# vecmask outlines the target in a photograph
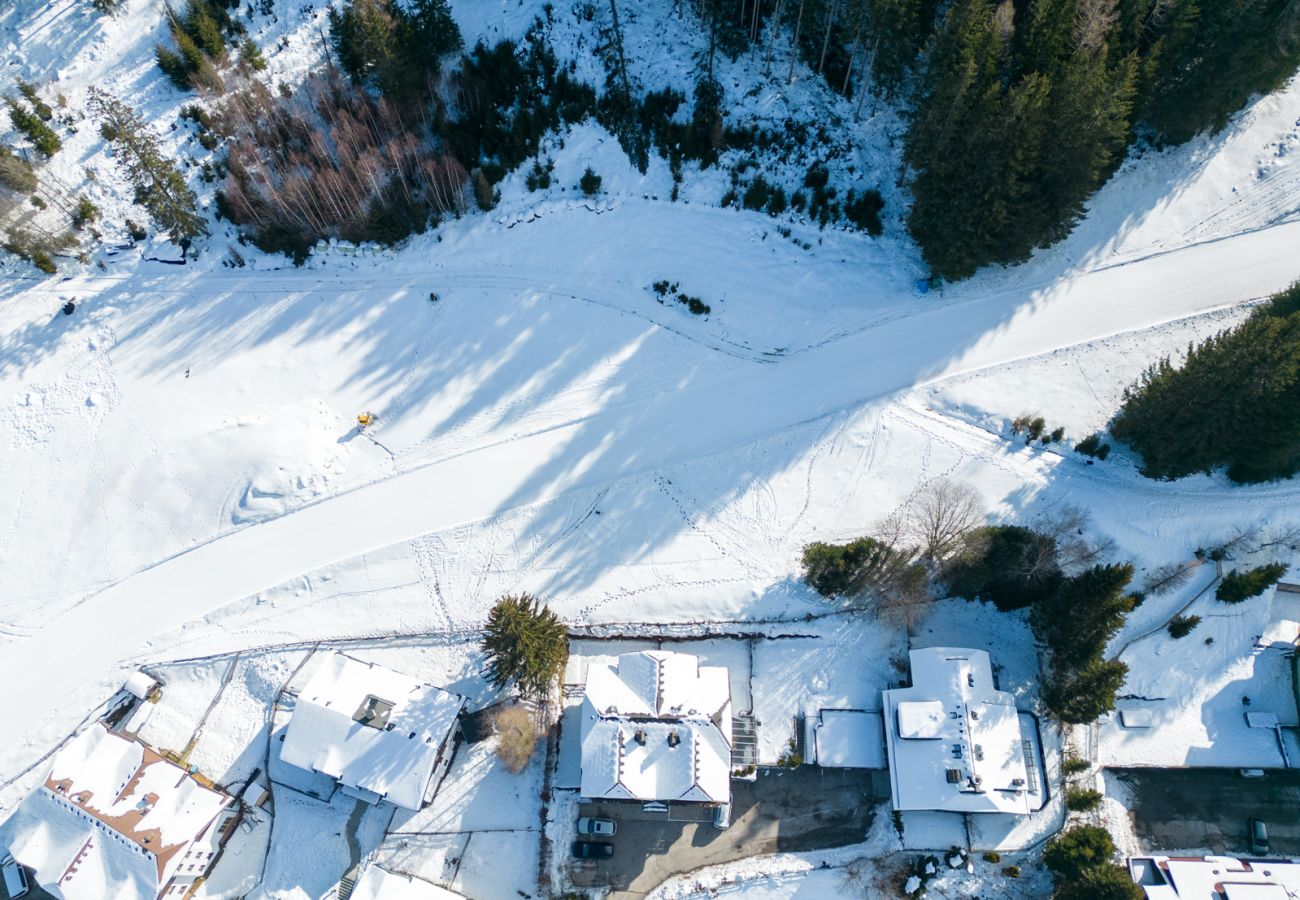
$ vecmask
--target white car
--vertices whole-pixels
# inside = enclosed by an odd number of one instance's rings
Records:
[[[579,817],[577,825],[578,834],[612,837],[616,831],[616,823],[609,819],[590,817]]]

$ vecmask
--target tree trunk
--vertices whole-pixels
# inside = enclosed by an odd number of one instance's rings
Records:
[[[828,8],[828,15],[817,70],[818,75],[823,73],[825,59],[827,54],[830,38],[838,9],[839,4],[836,0],[832,0]]]
[[[800,0],[799,12],[797,18],[796,27],[793,38],[792,47],[792,56],[786,84],[793,83],[794,71],[798,56],[798,43],[800,34],[801,26],[806,0]]]

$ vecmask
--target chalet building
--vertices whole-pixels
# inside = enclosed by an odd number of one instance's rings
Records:
[[[588,666],[581,712],[581,797],[585,800],[637,802],[647,809],[665,809],[674,804],[708,805],[716,808],[715,822],[724,826],[729,819],[731,788],[732,709],[728,669],[700,665],[698,657],[682,653],[654,650],[623,654],[612,664],[594,664]]]
[[[388,802],[409,810],[419,810],[430,802],[450,764],[457,745],[459,717],[465,705],[465,698],[398,672],[334,652],[325,659],[297,697],[289,723],[280,740],[280,765],[271,775],[286,784],[286,766],[315,777],[304,784],[288,785],[321,796],[311,785],[323,783],[368,803]]]
[[[134,739],[119,735],[99,722],[76,736],[55,756],[45,781],[23,800],[0,829],[0,855],[7,851],[27,873],[34,892],[69,900],[135,900],[186,896],[209,872],[238,821],[230,796]]]

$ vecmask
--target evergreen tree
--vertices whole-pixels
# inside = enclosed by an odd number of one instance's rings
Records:
[[[1053,900],[1144,900],[1146,894],[1142,887],[1135,883],[1127,869],[1119,865],[1107,864],[1089,869],[1077,878],[1059,882],[1053,894]]]
[[[37,116],[47,122],[53,119],[53,111],[40,97],[34,84],[21,79],[17,82],[20,92],[29,103]]]
[[[1235,570],[1225,575],[1216,590],[1216,598],[1227,603],[1238,603],[1261,594],[1276,583],[1286,572],[1289,566],[1279,563],[1271,563],[1242,572]]]
[[[1100,715],[1113,710],[1117,693],[1123,685],[1128,670],[1126,664],[1117,660],[1105,660],[1098,658],[1076,671],[1054,670],[1044,690],[1044,702],[1064,723],[1081,724],[1095,721]]]
[[[513,682],[525,698],[544,699],[563,672],[568,656],[568,637],[566,629],[555,614],[530,594],[503,596],[491,609],[481,646],[487,658],[486,678],[499,689]]]
[[[1141,454],[1144,474],[1156,478],[1175,478],[1224,466],[1233,481],[1252,482],[1292,476],[1300,466],[1300,283],[1274,297],[1240,325],[1189,348],[1185,363],[1176,369],[1168,358],[1155,363],[1126,393],[1110,431],[1117,438]]]
[[[1058,880],[1070,880],[1078,878],[1092,870],[1111,863],[1115,853],[1114,841],[1103,828],[1089,825],[1077,825],[1063,832],[1047,844],[1043,854],[1043,862]]]
[[[1300,5],[1290,0],[1183,0],[1172,4],[1165,0],[1149,0],[1133,4],[1146,11],[1146,21],[1157,30],[1157,53],[1153,53],[1151,79],[1142,104],[1143,118],[1165,141],[1180,143],[1206,128],[1217,131],[1254,93],[1266,93],[1278,89],[1300,64]]]
[[[41,117],[12,97],[6,97],[5,101],[13,125],[30,140],[38,152],[49,159],[61,148],[61,141],[56,133],[43,121]]]
[[[157,226],[178,241],[207,234],[207,227],[197,209],[197,200],[174,163],[162,155],[158,140],[148,125],[128,105],[98,89],[91,89],[90,109],[103,120],[101,131],[111,136],[118,165],[135,190],[134,201],[146,209]]]
[[[1052,650],[1053,669],[1072,670],[1099,659],[1107,643],[1121,627],[1127,614],[1134,608],[1134,599],[1123,592],[1134,572],[1130,564],[1095,566],[1078,575],[1061,580],[1056,590],[1044,595],[1032,608],[1031,619],[1035,632]]]

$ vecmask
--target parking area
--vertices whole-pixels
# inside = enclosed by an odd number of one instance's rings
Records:
[[[1151,852],[1207,849],[1216,853],[1248,854],[1247,822],[1256,817],[1267,825],[1272,855],[1300,855],[1300,770],[1265,770],[1259,777],[1244,777],[1241,769],[1159,769],[1109,769],[1131,793],[1130,808],[1137,834]]]
[[[613,858],[606,861],[570,861],[572,883],[581,887],[610,887],[610,898],[641,898],[667,878],[708,866],[757,855],[838,847],[861,841],[888,794],[888,778],[883,770],[833,769],[805,766],[789,770],[761,770],[755,781],[733,781],[732,823],[723,831],[711,825],[711,811],[700,817],[707,821],[681,821],[683,810],[675,810],[672,820],[661,814],[644,814],[636,804],[600,803],[583,804],[579,814],[614,819],[618,824]]]

